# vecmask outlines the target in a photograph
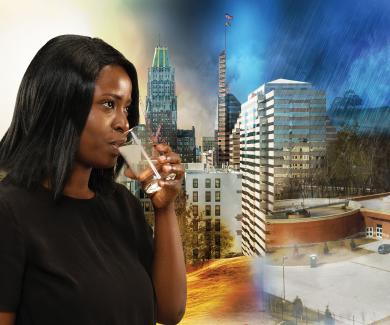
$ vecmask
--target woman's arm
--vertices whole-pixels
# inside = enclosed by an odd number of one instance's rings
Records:
[[[163,324],[177,324],[182,318],[185,312],[186,300],[186,272],[181,237],[173,203],[167,207],[161,209],[155,208],[155,215],[154,250],[153,273],[153,278],[157,299],[157,321]]]
[[[164,324],[175,324],[179,323],[183,316],[185,311],[186,301],[186,273],[183,249],[174,203],[176,197],[181,189],[181,184],[184,173],[184,169],[180,162],[180,158],[177,154],[173,153],[168,145],[164,144],[160,144],[155,147],[163,156],[158,157],[160,173],[164,176],[173,173],[176,175],[175,180],[167,181],[160,180],[159,183],[161,190],[153,194],[151,198],[155,213],[154,244],[154,255],[152,271],[153,282],[156,293],[157,301],[157,322]],[[132,176],[130,169],[125,171],[125,175],[131,178]]]
[[[15,313],[11,312],[0,312],[0,325],[14,325],[15,319]]]

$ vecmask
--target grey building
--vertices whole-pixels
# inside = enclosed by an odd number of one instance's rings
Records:
[[[215,138],[213,137],[202,137],[202,150],[203,152],[207,152],[209,150],[213,150],[215,147]]]
[[[226,76],[226,51],[222,51],[219,57],[219,68],[218,73],[219,77],[218,92],[217,119],[217,123],[218,127],[216,135],[216,162],[217,166],[227,165],[229,162],[229,136],[236,122],[240,112],[241,104],[235,96],[227,91]]]
[[[180,156],[183,163],[187,163],[196,162],[196,152],[195,133],[195,129],[193,125],[191,130],[180,130],[182,129],[177,130],[177,152]]]

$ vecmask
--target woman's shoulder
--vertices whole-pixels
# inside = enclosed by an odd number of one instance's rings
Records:
[[[137,203],[138,201],[138,200],[130,190],[124,185],[120,183],[115,182],[114,185],[114,191],[115,195],[120,196],[125,199],[131,201],[129,202]]]
[[[7,179],[3,179],[0,183],[0,216],[2,219],[7,218],[12,218],[19,219],[16,218],[15,207],[20,206],[23,198],[25,198],[25,193],[26,195],[27,190],[22,187],[14,185],[15,184],[10,183]]]
[[[0,181],[0,203],[4,203],[2,204],[16,202],[21,200],[21,198],[25,198],[30,193],[26,188],[13,184],[7,177]]]

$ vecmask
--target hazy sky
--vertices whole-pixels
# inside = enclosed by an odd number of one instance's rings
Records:
[[[224,45],[224,17],[225,11],[234,16],[227,40],[229,89],[243,102],[250,92],[265,82],[280,78],[312,82],[314,86],[327,91],[328,106],[335,96],[341,96],[349,87],[364,98],[366,106],[389,105],[390,63],[390,1],[382,0],[215,0],[184,1],[180,0],[107,0],[100,1],[84,0],[20,1],[13,3],[0,0],[0,39],[1,43],[0,85],[3,96],[1,108],[0,135],[4,134],[11,120],[17,90],[23,74],[35,53],[49,39],[60,34],[73,33],[100,37],[117,48],[136,65],[139,72],[142,103],[145,103],[147,70],[151,63],[154,50],[160,33],[161,44],[169,47],[171,62],[176,70],[178,105],[178,126],[185,129],[195,125],[197,135],[212,135],[216,113],[217,71],[218,56]]]

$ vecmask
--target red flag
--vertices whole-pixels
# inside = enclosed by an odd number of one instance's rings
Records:
[[[229,20],[232,20],[233,18],[233,16],[232,16],[227,13],[225,13],[225,18]]]

